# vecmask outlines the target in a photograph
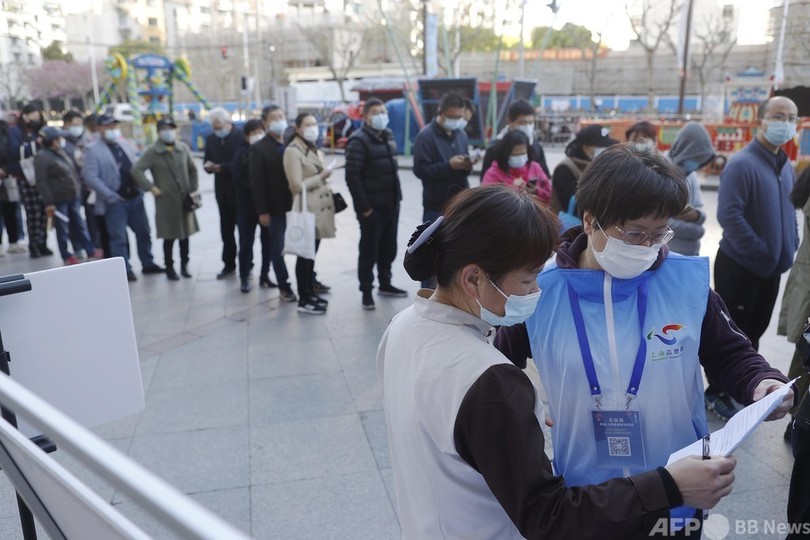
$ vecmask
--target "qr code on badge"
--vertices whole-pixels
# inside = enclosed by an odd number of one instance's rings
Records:
[[[626,437],[607,437],[609,454],[611,456],[619,456],[624,457],[631,456],[630,440]]]

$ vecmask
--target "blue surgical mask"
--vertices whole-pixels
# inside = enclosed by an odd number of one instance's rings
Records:
[[[767,121],[767,127],[764,136],[766,140],[775,146],[781,146],[793,139],[796,134],[796,124],[788,121]]]
[[[506,295],[492,280],[488,278],[491,284],[500,294],[506,298],[505,310],[505,314],[502,316],[497,315],[483,307],[480,302],[476,300],[480,309],[480,318],[485,322],[493,326],[513,326],[524,322],[534,313],[542,291],[538,290],[537,292],[527,295]]]
[[[268,131],[277,136],[283,135],[288,126],[287,120],[277,120],[270,123],[268,127]]]
[[[389,116],[385,112],[380,114],[376,114],[371,117],[370,125],[374,129],[380,131],[386,129],[389,123]]]
[[[443,117],[443,122],[442,124],[444,128],[449,131],[454,131],[462,128],[466,126],[466,121],[462,118],[449,118]]]
[[[70,126],[67,130],[69,135],[74,138],[80,138],[84,131],[84,128],[81,126]]]
[[[528,161],[528,154],[520,154],[518,155],[511,155],[508,159],[508,164],[510,168],[514,169],[518,169],[526,165]]]
[[[223,139],[227,137],[230,132],[230,130],[223,128],[224,129],[215,130],[214,133],[217,137]]]

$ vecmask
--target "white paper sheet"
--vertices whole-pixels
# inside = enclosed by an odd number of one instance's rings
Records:
[[[777,390],[741,410],[730,419],[723,428],[711,433],[710,442],[710,451],[711,455],[727,456],[733,453],[742,443],[782,402],[793,384],[799,378],[796,378]],[[693,455],[702,457],[702,438],[672,454],[668,460],[667,465],[684,457]]]

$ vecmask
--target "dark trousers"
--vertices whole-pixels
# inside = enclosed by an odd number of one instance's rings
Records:
[[[298,256],[296,263],[296,274],[299,302],[301,306],[311,299],[314,295],[312,287],[312,283],[314,278],[314,259],[309,259]],[[315,247],[316,253],[319,247],[320,239],[316,239]]]
[[[433,222],[440,216],[442,215],[440,211],[438,211],[423,209],[423,223],[429,221]],[[435,289],[437,285],[436,279],[434,275],[431,279],[421,282],[421,287],[424,288]]]
[[[38,189],[30,184],[24,178],[18,178],[18,183],[22,201],[26,214],[26,219],[29,241],[29,250],[33,253],[38,253],[45,247],[46,241],[46,216],[42,199]]]
[[[164,239],[163,242],[164,262],[167,270],[173,267],[173,246],[176,239]],[[189,258],[189,238],[179,240],[180,257],[181,263],[184,267],[188,264]]]
[[[717,251],[714,268],[715,289],[726,305],[732,319],[751,341],[754,348],[758,350],[759,340],[764,333],[768,326],[772,315],[779,289],[781,275],[762,278],[757,276],[740,265],[721,250]]]
[[[5,225],[8,237],[8,240],[10,244],[16,243],[19,239],[19,232],[17,220],[17,210],[19,206],[19,202],[10,202],[4,201],[0,203],[0,215],[3,219],[0,223],[0,238],[2,235],[2,226]]]
[[[372,291],[374,277],[373,270],[376,263],[379,285],[390,285],[392,276],[391,267],[397,252],[397,237],[399,214],[399,206],[393,210],[389,211],[373,209],[368,217],[357,214],[360,226],[360,232],[358,266],[358,276],[361,291]]]
[[[256,227],[259,226],[258,220],[258,216],[252,209],[242,210],[237,211],[237,222],[239,234],[239,251],[238,255],[239,269],[239,274],[242,279],[248,277],[253,266],[253,249]],[[268,275],[270,264],[270,242],[268,228],[263,227],[259,227],[260,231],[259,233],[261,245],[262,257],[260,275]]]
[[[290,289],[289,279],[289,275],[283,255],[284,244],[284,240],[286,229],[286,215],[282,214],[277,216],[271,216],[271,221],[267,231],[269,242],[269,255],[278,283],[280,289]]]
[[[791,437],[794,459],[794,463],[791,478],[787,508],[787,514],[788,522],[792,524],[803,524],[810,523],[810,427],[803,418],[804,414],[800,411],[795,422]],[[798,408],[806,410],[808,406],[809,394],[805,393]],[[807,538],[807,534],[789,534],[785,540],[796,540],[800,538]]]
[[[718,249],[714,267],[715,290],[723,300],[729,312],[730,317],[739,328],[750,340],[754,349],[758,350],[760,338],[768,327],[772,315],[779,289],[781,275],[764,278],[759,277],[743,267],[722,251]],[[709,378],[709,385],[706,391],[710,393],[720,391]]]
[[[223,244],[222,256],[222,260],[226,269],[236,269],[237,245],[235,234],[235,230],[237,225],[237,208],[236,193],[224,186],[215,186],[216,195],[220,219],[220,231]]]
[[[110,237],[107,226],[105,216],[103,215],[96,215],[87,221],[95,221],[99,235],[100,245],[106,259],[111,257]]]

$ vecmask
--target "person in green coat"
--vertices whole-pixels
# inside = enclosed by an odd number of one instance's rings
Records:
[[[164,240],[164,256],[168,280],[180,280],[173,266],[173,247],[175,238],[180,241],[181,276],[188,278],[192,277],[188,271],[189,253],[189,237],[200,230],[194,211],[185,211],[183,201],[187,194],[198,191],[197,170],[187,146],[176,138],[176,125],[170,117],[163,117],[157,124],[159,139],[145,151],[132,168],[132,174],[138,184],[143,190],[151,192],[155,196],[157,237]],[[152,181],[148,180],[145,173],[148,169],[151,173]]]

